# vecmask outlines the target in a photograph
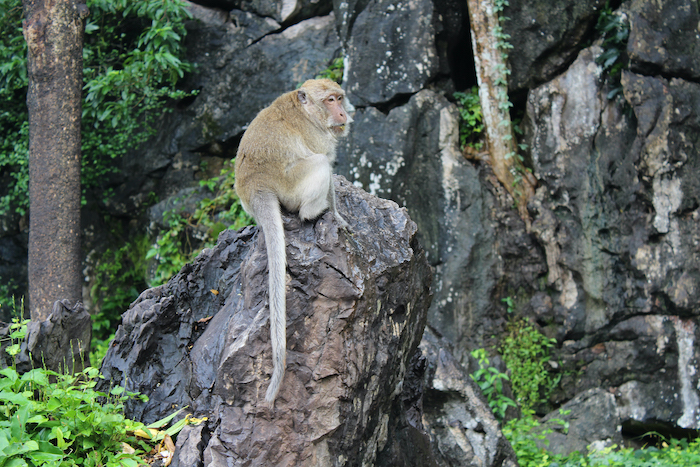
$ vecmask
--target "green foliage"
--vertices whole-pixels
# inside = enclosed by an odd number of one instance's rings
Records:
[[[95,367],[100,368],[103,360],[106,355],[111,343],[115,336],[114,330],[110,335],[103,339],[97,339],[94,337],[92,338],[90,348],[90,363]],[[118,323],[114,325],[116,329]]]
[[[602,66],[604,75],[606,76],[611,88],[607,96],[608,99],[612,99],[619,95],[622,90],[622,86],[620,82],[622,70],[627,67],[625,58],[630,28],[629,23],[624,15],[613,12],[608,2],[601,11],[597,21],[596,30],[603,39],[602,47],[604,50],[602,54],[596,58],[596,63]]]
[[[326,78],[336,82],[340,84],[342,82],[344,70],[344,57],[340,56],[342,57],[335,58],[328,67],[316,76],[315,75],[315,79],[319,79]]]
[[[136,2],[125,0],[87,0],[91,14],[88,19],[84,44],[84,85],[82,149],[83,160],[82,181],[84,188],[97,187],[104,176],[116,170],[113,159],[122,156],[152,135],[154,119],[165,110],[167,99],[181,99],[185,94],[175,88],[177,80],[192,68],[181,60],[183,52],[181,43],[185,33],[184,20],[190,17],[184,3],[179,0],[147,0]],[[6,187],[0,199],[0,216],[14,212],[25,216],[28,206],[28,132],[26,102],[27,77],[26,70],[26,44],[22,35],[22,0],[0,0],[0,98],[3,102],[0,118],[0,186]]]
[[[501,355],[509,370],[513,391],[519,406],[524,410],[530,409],[547,400],[552,391],[559,384],[559,377],[552,377],[547,368],[550,357],[549,349],[554,346],[557,340],[547,338],[525,320],[521,318],[510,321],[507,328],[507,334],[499,349]]]
[[[244,211],[234,189],[235,177],[233,164],[229,162],[224,167],[219,176],[200,182],[200,186],[213,194],[213,198],[206,198],[201,201],[193,213],[188,213],[181,209],[174,209],[164,213],[164,219],[168,226],[167,230],[160,232],[155,243],[147,253],[146,258],[154,258],[158,261],[155,276],[150,285],[153,286],[163,284],[187,263],[192,261],[201,249],[214,246],[220,232],[228,228],[238,229],[253,223],[253,219]]]
[[[485,349],[476,349],[470,353],[479,362],[479,369],[470,375],[480,388],[487,400],[494,414],[500,420],[504,420],[508,407],[515,407],[518,405],[511,399],[503,394],[503,380],[508,380],[508,376],[504,373],[500,372],[497,368],[491,366]]]
[[[124,401],[137,396],[131,393],[123,394],[123,388],[118,388],[108,397],[108,402],[102,405],[97,402],[98,398],[109,396],[93,390],[97,383],[98,371],[91,367],[73,376],[69,376],[42,369],[34,369],[20,375],[13,366],[0,370],[0,466],[37,466],[41,465],[62,466],[138,466],[138,457],[122,453],[122,442],[129,442],[138,447],[138,440],[126,434],[144,425],[127,420],[121,414]],[[26,337],[28,320],[24,321],[15,320],[11,326],[13,344],[6,348],[6,352],[14,358],[20,352],[20,342]]]
[[[166,99],[181,99],[187,94],[175,88],[176,82],[193,67],[179,58],[185,54],[181,44],[185,34],[184,21],[191,17],[181,0],[152,0],[135,2],[127,0],[89,0],[88,5],[92,13],[86,26],[84,61],[85,96],[83,110],[83,126],[86,130],[83,136],[83,154],[88,156],[83,165],[83,183],[88,186],[97,186],[100,179],[116,169],[110,159],[122,156],[142,143],[155,133],[154,120],[165,110]]]
[[[21,318],[24,311],[23,297],[18,300],[15,297],[19,296],[19,286],[11,279],[0,285],[0,316],[11,316]],[[21,302],[19,308],[17,302],[17,301]]]
[[[556,418],[541,424],[535,415],[534,407],[545,401],[559,382],[559,378],[550,374],[546,365],[550,358],[550,351],[556,340],[547,338],[521,317],[509,322],[506,336],[499,349],[509,371],[512,388],[521,409],[521,417],[504,422],[501,430],[515,451],[519,466],[524,467],[657,467],[674,466],[687,467],[700,465],[700,438],[691,441],[672,439],[664,441],[661,446],[637,449],[614,446],[589,453],[575,452],[566,456],[549,453],[547,436],[554,429],[568,431],[568,423]],[[489,367],[485,349],[478,349],[471,353],[479,362],[480,368],[472,376],[484,393],[495,415],[501,420],[512,400],[503,397],[503,381],[509,379],[496,369]],[[503,299],[510,315],[514,312],[516,304],[510,296]]]
[[[16,317],[13,318],[9,328],[9,343],[5,350],[5,352],[13,358],[13,365],[14,363],[14,357],[20,353],[21,349],[21,342],[27,334],[27,326],[30,320]]]
[[[569,459],[565,462],[559,464],[560,467],[572,467],[576,466],[595,467],[603,466],[610,467],[664,467],[668,466],[681,467],[694,467],[700,465],[700,439],[691,440],[693,441],[673,439],[663,443],[661,448],[649,447],[642,449],[623,448],[616,446],[612,446],[591,454],[581,459]]]
[[[126,419],[122,414],[124,401],[137,396],[132,393],[124,394],[121,388],[109,395],[94,390],[99,372],[93,367],[73,376],[63,375],[43,369],[34,369],[20,376],[13,367],[0,370],[0,451],[4,456],[0,461],[0,465],[25,466],[52,465],[59,466],[137,466],[139,459],[136,455],[123,453],[122,442],[126,442],[134,447],[140,447],[142,451],[149,451],[132,435],[127,434],[144,425]],[[108,402],[103,405],[97,402],[99,397],[108,397]],[[56,384],[50,384],[50,379],[56,379]]]
[[[521,418],[508,421],[502,428],[503,433],[510,443],[516,454],[520,467],[543,467],[550,466],[554,459],[554,455],[548,452],[545,447],[547,444],[546,435],[549,430],[544,430],[540,429],[541,425],[534,416],[534,412],[530,409],[523,409]]]
[[[27,197],[28,183],[28,128],[26,103],[27,69],[26,64],[27,48],[22,33],[22,5],[20,0],[0,0],[0,99],[3,103],[0,109],[0,177],[0,185],[9,188],[0,192],[0,216],[13,212],[25,215],[28,203]]]
[[[186,417],[164,429],[182,409],[146,427],[142,423],[126,419],[123,414],[124,403],[132,398],[147,402],[147,396],[125,391],[123,387],[114,387],[109,394],[94,389],[101,376],[96,368],[88,368],[72,376],[41,369],[34,369],[20,375],[14,365],[0,370],[0,467],[35,466],[135,467],[145,465],[144,455],[153,451],[153,445],[168,436],[174,436],[188,423],[196,424],[202,421]],[[5,349],[13,358],[20,352],[20,342],[26,337],[28,320],[21,322],[16,319],[11,327],[13,344]],[[133,449],[133,453],[127,453],[127,446]]]
[[[483,145],[483,141],[480,141],[484,128],[483,120],[480,101],[478,93],[478,89],[475,85],[467,92],[457,92],[452,95],[456,98],[460,116],[460,125],[459,129],[460,139],[460,147],[463,148],[469,146],[480,150]]]

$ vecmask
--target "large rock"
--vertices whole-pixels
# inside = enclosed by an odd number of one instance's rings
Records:
[[[419,348],[423,357],[427,362],[427,368],[424,373],[423,418],[424,423],[429,432],[434,451],[439,454],[439,466],[482,467],[492,466],[513,467],[518,465],[515,454],[511,446],[500,430],[499,425],[476,383],[472,379],[467,368],[463,367],[452,354],[450,343],[427,328]]]
[[[666,0],[655,2],[644,0],[634,0],[623,6],[629,17],[630,29],[627,51],[629,55],[631,70],[641,74],[673,76],[694,81],[700,80],[700,36],[697,28],[700,21],[699,3],[689,0]]]
[[[623,72],[622,81],[625,101],[607,99],[595,58],[602,50],[596,47],[584,50],[565,74],[531,92],[527,104],[532,127],[532,157],[535,173],[541,184],[533,205],[533,230],[546,251],[549,284],[553,291],[553,332],[563,344],[562,355],[567,367],[578,375],[563,377],[564,400],[579,392],[595,387],[610,388],[620,397],[622,424],[660,424],[696,429],[700,427],[700,397],[698,391],[697,301],[700,290],[700,251],[698,238],[700,193],[697,177],[700,161],[700,84]]]
[[[615,445],[622,445],[622,426],[620,416],[620,409],[615,396],[609,392],[599,388],[595,388],[583,392],[544,418],[541,430],[544,434],[548,443],[546,447],[550,452],[560,455],[567,455],[576,451],[583,453],[590,449],[600,450]]]
[[[264,394],[272,368],[267,306],[267,260],[262,235],[253,227],[238,232],[224,231],[215,249],[207,250],[164,286],[148,290],[127,311],[101,369],[111,384],[120,384],[150,396],[148,403],[132,402],[127,408],[128,415],[147,422],[163,417],[177,407],[187,406],[193,414],[210,418],[203,427],[190,428],[180,437],[177,465],[231,465],[245,461],[252,465],[371,465],[387,443],[387,433],[392,424],[392,403],[401,395],[404,375],[422,334],[431,297],[431,270],[415,237],[416,226],[396,204],[373,197],[341,180],[337,182],[339,211],[351,224],[350,233],[340,230],[329,212],[315,222],[303,223],[294,216],[285,216],[288,264],[287,321],[287,374],[273,410],[264,404]]]

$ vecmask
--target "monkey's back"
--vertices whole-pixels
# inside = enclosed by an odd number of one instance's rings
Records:
[[[327,153],[330,149],[334,158],[335,140],[328,142],[331,144],[318,144],[318,141],[325,141],[329,136],[310,119],[299,103],[295,90],[281,95],[269,106],[258,113],[244,133],[238,148],[235,165],[236,190],[245,208],[254,193],[261,191],[275,193],[294,191],[295,180],[286,176],[289,167],[299,158],[311,156],[316,153]]]

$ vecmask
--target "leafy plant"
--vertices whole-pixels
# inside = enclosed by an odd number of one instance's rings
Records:
[[[530,409],[523,409],[521,417],[517,419],[510,420],[501,428],[504,435],[509,441],[515,452],[518,460],[518,464],[522,467],[544,467],[552,465],[555,456],[546,450],[548,430],[540,430],[541,424],[534,416],[534,412]]]
[[[11,280],[6,280],[4,284],[0,284],[0,317],[12,316],[21,318],[22,312],[24,311],[22,306],[18,308],[15,297],[19,296],[19,287],[14,280],[10,279]],[[19,301],[23,304],[23,299]]]
[[[22,215],[26,214],[28,182],[28,128],[26,104],[27,72],[26,60],[27,48],[22,33],[22,4],[20,0],[0,0],[0,99],[3,103],[0,114],[0,186],[8,187],[0,192],[0,215],[15,213]]]
[[[500,346],[499,351],[510,372],[511,382],[514,394],[519,405],[523,409],[530,409],[547,400],[552,391],[559,384],[559,376],[553,377],[548,370],[547,366],[550,359],[550,350],[557,340],[548,338],[538,331],[524,319],[520,318],[510,321],[507,328],[507,334]]]
[[[475,85],[467,92],[456,92],[452,95],[457,99],[457,104],[460,115],[460,125],[459,129],[460,137],[460,147],[463,148],[470,146],[480,150],[483,145],[483,141],[479,141],[482,135],[484,128],[481,106],[478,93],[478,89]]]
[[[626,68],[627,64],[625,59],[630,27],[625,15],[612,11],[608,1],[605,6],[601,11],[597,21],[596,30],[603,39],[602,47],[605,51],[596,58],[596,63],[600,64],[604,74],[610,84],[611,88],[607,96],[608,99],[613,99],[623,90],[620,81],[622,70]]]
[[[509,420],[502,428],[503,435],[508,439],[516,454],[520,467],[665,467],[669,466],[680,467],[692,467],[700,465],[700,437],[693,440],[671,439],[665,441],[658,447],[647,447],[640,449],[627,448],[614,445],[601,450],[588,453],[574,452],[566,456],[553,454],[547,450],[548,442],[546,435],[552,431],[550,424],[564,424],[562,420],[552,419],[545,426],[536,419],[532,410],[523,410],[523,416],[519,419]]]
[[[218,177],[201,181],[200,186],[215,196],[203,199],[191,214],[181,209],[168,210],[163,216],[168,225],[167,229],[159,233],[156,242],[149,250],[145,258],[155,258],[157,262],[155,276],[151,282],[151,286],[159,285],[165,282],[176,273],[187,263],[192,261],[202,248],[212,247],[221,232],[228,228],[238,229],[253,223],[253,219],[244,211],[234,189],[235,178],[233,164],[228,161]]]
[[[122,452],[122,441],[140,447],[140,443],[133,435],[128,437],[127,432],[139,428],[143,425],[126,419],[121,414],[124,401],[136,395],[131,394],[121,395],[116,392],[112,395],[112,401],[102,405],[97,402],[98,397],[108,396],[93,389],[96,384],[97,370],[90,368],[75,376],[67,376],[41,369],[34,369],[20,376],[13,367],[0,370],[0,450],[5,458],[4,465],[78,465],[77,459],[85,466],[118,465],[137,466],[139,457]],[[58,383],[51,385],[48,378],[55,378]]]
[[[0,370],[0,467],[39,466],[137,467],[145,464],[144,456],[152,451],[157,442],[175,448],[171,439],[187,424],[196,424],[204,421],[186,417],[164,429],[182,409],[148,426],[123,417],[124,402],[131,399],[147,400],[146,396],[125,391],[123,387],[114,387],[109,394],[94,389],[100,376],[96,368],[88,368],[74,375],[64,375],[43,369],[34,369],[20,375],[14,365]],[[13,344],[5,349],[13,359],[20,352],[20,343],[26,336],[28,321],[16,320],[11,327]]]
[[[319,79],[325,78],[336,82],[340,84],[342,82],[344,70],[344,57],[341,56],[334,59],[329,66],[314,78]]]
[[[504,420],[508,407],[517,407],[516,402],[503,394],[503,380],[508,380],[508,376],[504,373],[500,372],[497,368],[491,366],[485,349],[475,349],[470,353],[479,362],[479,369],[470,375],[480,388],[487,400],[494,414],[500,420]]]

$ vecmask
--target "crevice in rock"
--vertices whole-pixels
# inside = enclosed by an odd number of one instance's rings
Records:
[[[634,420],[622,421],[622,428],[621,432],[623,437],[627,443],[638,448],[658,445],[670,438],[681,439],[693,439],[700,436],[700,431],[692,429],[685,429],[660,421],[649,421],[641,422]]]
[[[393,108],[400,107],[406,105],[409,101],[413,94],[407,93],[397,94],[390,100],[386,102],[378,103],[374,103],[373,106],[384,115],[388,115]]]

